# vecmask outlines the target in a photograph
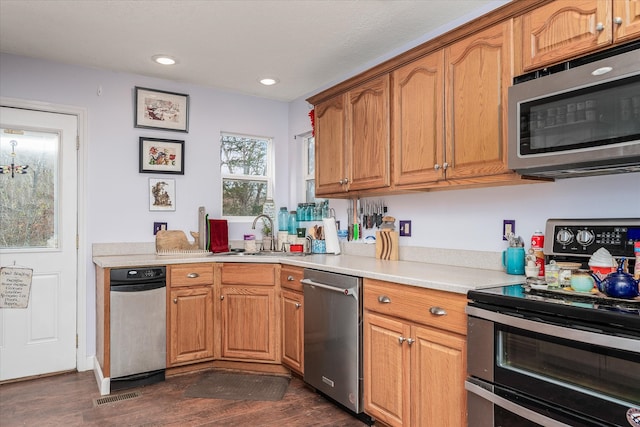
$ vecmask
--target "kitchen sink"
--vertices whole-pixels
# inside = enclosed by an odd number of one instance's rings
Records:
[[[305,253],[276,251],[264,250],[266,251],[251,252],[231,251],[229,252],[215,253],[214,256],[271,256],[275,257],[290,256],[305,256]]]

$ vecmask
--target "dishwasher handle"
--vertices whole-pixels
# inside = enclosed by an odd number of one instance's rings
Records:
[[[342,288],[316,282],[310,279],[305,279],[300,280],[302,284],[328,290],[330,291],[337,292],[343,294],[347,296],[353,296],[358,301],[358,297],[357,293],[356,288]]]

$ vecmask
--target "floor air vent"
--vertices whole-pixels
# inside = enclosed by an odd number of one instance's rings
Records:
[[[112,403],[133,399],[141,396],[141,392],[129,392],[125,393],[116,395],[111,395],[104,397],[94,399],[94,407],[96,407]]]

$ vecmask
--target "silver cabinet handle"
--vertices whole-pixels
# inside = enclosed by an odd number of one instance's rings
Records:
[[[195,278],[199,277],[199,274],[197,273],[191,273],[187,274],[187,277],[190,278]]]
[[[600,22],[596,24],[595,30],[599,32],[603,31],[604,29],[604,25]]]
[[[620,17],[614,17],[613,22],[617,25],[622,25],[623,21],[624,20]]]
[[[409,344],[407,345],[412,345],[415,341],[414,339],[408,338],[407,337],[406,342]]]
[[[392,302],[391,301],[389,297],[385,295],[380,295],[378,298],[378,302],[383,304],[387,304]]]
[[[443,164],[443,170],[447,170],[449,166],[450,165],[446,162],[444,163]]]
[[[401,336],[399,336],[398,339],[400,344],[401,344],[407,339]]]
[[[178,301],[177,298],[174,298],[173,301],[174,304],[177,304]]]
[[[290,275],[287,277],[287,281],[294,281],[294,277]]]
[[[434,170],[437,171],[442,167],[438,164],[435,164],[434,166]]]
[[[438,316],[443,316],[447,314],[446,310],[440,307],[436,307],[438,306],[434,307],[429,308],[429,312],[433,315]]]
[[[339,184],[344,185],[348,184],[349,180],[348,178],[344,178],[339,180]]]
[[[301,306],[301,304],[300,303],[296,303],[295,306],[298,310]]]
[[[224,295],[221,295],[220,298],[221,301],[224,300]]]

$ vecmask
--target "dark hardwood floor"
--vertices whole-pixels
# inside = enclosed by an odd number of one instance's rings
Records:
[[[169,377],[163,382],[148,386],[117,391],[114,395],[137,391],[142,394],[136,398],[94,406],[94,400],[101,397],[92,370],[0,385],[0,423],[1,427],[24,426],[253,426],[276,427],[303,426],[336,427],[367,426],[362,422],[328,401],[307,387],[301,379],[292,376],[287,392],[281,401],[237,401],[216,399],[184,398],[184,391],[199,378],[202,373],[191,373]]]

